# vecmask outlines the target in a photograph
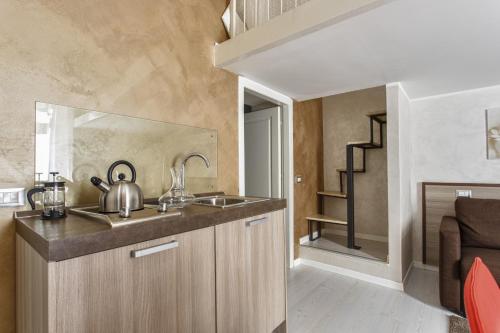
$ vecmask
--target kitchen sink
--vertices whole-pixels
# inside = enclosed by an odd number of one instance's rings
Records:
[[[218,196],[203,197],[194,199],[193,204],[198,205],[208,206],[221,208],[225,208],[244,205],[269,200],[268,198],[245,197],[233,196],[226,196],[216,195]]]

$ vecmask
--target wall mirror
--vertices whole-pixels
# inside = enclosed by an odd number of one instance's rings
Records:
[[[211,161],[211,166],[207,169],[201,160],[194,159],[190,161],[186,171],[186,189],[193,193],[216,191],[217,181],[217,130],[205,129],[120,115],[36,102],[35,182],[49,180],[49,172],[59,172],[58,179],[65,181],[68,189],[66,200],[68,206],[80,204],[97,203],[100,192],[89,182],[92,175],[105,179],[108,168],[114,161],[122,159],[130,161],[137,170],[137,182],[142,188],[145,198],[157,198],[169,189],[171,183],[170,168],[177,163],[184,154],[191,152],[203,153]],[[116,172],[124,172],[130,180],[130,172],[125,168],[117,168]]]

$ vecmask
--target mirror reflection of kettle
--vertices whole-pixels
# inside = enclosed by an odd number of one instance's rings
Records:
[[[124,160],[120,160],[113,163],[109,168],[107,174],[108,183],[97,177],[92,177],[91,180],[92,184],[98,188],[101,192],[99,200],[99,211],[102,213],[115,213],[123,211],[132,211],[141,210],[144,208],[143,193],[140,187],[135,183],[136,177],[136,171],[134,167],[130,162]],[[124,179],[126,178],[125,174],[121,173],[118,176],[118,180],[113,180],[113,175],[114,169],[119,165],[126,165],[131,170],[132,176],[131,181]]]

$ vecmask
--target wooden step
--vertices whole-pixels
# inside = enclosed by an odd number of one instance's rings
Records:
[[[363,169],[354,169],[353,172],[358,173],[363,173],[366,171]],[[348,171],[344,168],[339,168],[341,169],[336,169],[337,172],[345,173]]]
[[[386,110],[381,110],[379,111],[374,112],[367,114],[365,115],[369,117],[386,116]]]
[[[318,214],[314,214],[305,218],[310,221],[312,221],[322,222],[326,223],[342,225],[347,225],[347,221],[340,220],[329,216]]]
[[[367,144],[371,144],[370,142],[362,141],[350,141],[352,142],[347,142],[347,145],[356,145]]]
[[[342,192],[336,191],[320,191],[316,193],[321,196],[333,197],[340,198],[347,198],[347,194]]]
[[[360,148],[365,148],[369,149],[374,148],[382,148],[382,146],[378,144],[364,141],[351,141],[353,142],[348,142],[347,145],[354,146]]]
[[[375,120],[382,123],[386,123],[387,121],[387,115],[385,109],[384,111],[380,111],[373,113],[368,114],[365,116],[367,116],[374,119]]]

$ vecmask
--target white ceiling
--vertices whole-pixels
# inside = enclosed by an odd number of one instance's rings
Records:
[[[397,0],[349,19],[232,63],[226,68],[299,100],[303,100],[400,81],[411,98],[416,98],[500,84],[500,0]]]

